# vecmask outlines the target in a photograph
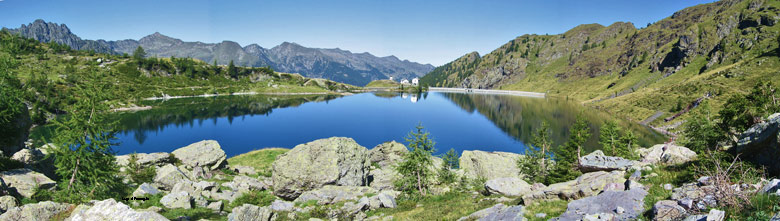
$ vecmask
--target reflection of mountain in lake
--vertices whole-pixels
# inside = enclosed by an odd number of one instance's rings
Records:
[[[308,102],[315,102],[328,101],[340,97],[335,95],[278,96],[255,95],[257,96],[220,96],[209,98],[185,98],[160,101],[151,101],[144,104],[155,106],[151,110],[121,113],[114,116],[119,119],[118,130],[125,135],[132,131],[136,140],[143,145],[148,132],[158,132],[169,125],[193,127],[196,122],[199,126],[209,119],[215,125],[218,118],[226,118],[231,123],[235,117],[262,115],[268,115],[276,108],[295,107]]]
[[[608,115],[600,111],[592,109],[585,109],[582,105],[562,99],[542,98],[532,98],[516,96],[502,96],[478,94],[448,93],[443,93],[444,96],[463,109],[469,112],[477,111],[491,121],[502,130],[511,136],[525,143],[530,143],[534,132],[540,127],[542,121],[546,121],[550,125],[554,147],[563,144],[569,137],[569,126],[575,122],[577,114],[582,111],[591,127],[591,137],[586,144],[589,150],[595,150],[598,146],[598,129],[605,120],[610,119]],[[640,145],[646,146],[663,142],[666,138],[646,127],[633,123],[624,121],[620,122],[622,128],[631,128],[638,137]]]

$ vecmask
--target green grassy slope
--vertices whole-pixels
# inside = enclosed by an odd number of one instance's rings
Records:
[[[394,81],[388,80],[377,80],[369,82],[366,86],[363,86],[368,88],[373,87],[389,87],[394,88],[399,86],[401,84],[399,83]]]

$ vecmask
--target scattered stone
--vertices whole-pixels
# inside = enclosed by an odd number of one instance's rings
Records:
[[[70,204],[65,204],[49,201],[46,201],[33,204],[28,204],[18,207],[11,208],[0,216],[0,221],[7,221],[30,220],[41,221],[50,220],[58,214],[68,210]]]
[[[670,200],[663,200],[655,203],[652,209],[653,215],[653,220],[677,220],[682,219],[688,215],[685,209],[677,204],[677,202]]]
[[[9,210],[10,209],[18,206],[18,204],[15,198],[11,196],[7,195],[0,197],[0,213],[3,213]]]
[[[672,194],[670,198],[673,200],[678,200],[689,199],[693,201],[693,203],[697,209],[702,210],[711,207],[717,206],[717,201],[713,195],[709,194],[715,192],[714,187],[712,186],[699,186],[695,183],[687,183],[689,184],[684,184],[680,187],[672,189]]]
[[[242,175],[239,175],[234,177],[233,181],[221,184],[222,186],[230,188],[234,190],[242,193],[254,190],[259,190],[259,191],[267,189],[268,187],[266,184],[254,178]]]
[[[627,180],[624,177],[625,171],[618,171],[608,172],[602,171],[587,173],[582,175],[575,180],[553,184],[542,189],[533,191],[530,193],[523,196],[522,198],[525,205],[529,205],[534,202],[540,200],[555,200],[559,199],[568,200],[573,200],[596,195],[602,191],[609,183],[623,183]]]
[[[481,210],[464,217],[462,217],[457,221],[472,220],[526,220],[524,217],[524,206],[515,206],[509,207],[503,204],[498,203],[492,207]]]
[[[299,202],[303,203],[312,200],[316,200],[320,204],[332,204],[338,202],[350,200],[357,200],[361,197],[367,194],[377,192],[372,188],[368,187],[346,186],[337,186],[329,185],[321,188],[305,192],[295,199],[295,202]]]
[[[663,187],[665,190],[671,190],[675,187],[672,186],[672,184],[666,183],[668,184],[664,184]]]
[[[275,215],[271,209],[267,207],[259,207],[255,205],[245,204],[239,207],[235,207],[228,216],[228,221],[269,221],[275,218]]]
[[[503,178],[499,178],[488,180],[485,184],[485,188],[489,193],[494,194],[509,196],[521,196],[531,191],[531,187],[528,183],[521,179],[516,177],[507,177]]]
[[[517,159],[523,155],[505,152],[488,152],[475,150],[473,151],[463,151],[463,152],[459,160],[460,167],[467,178],[478,178],[493,179],[507,177],[513,177],[522,178],[519,168],[506,165],[516,165]]]
[[[142,183],[133,193],[133,197],[142,197],[146,195],[154,195],[160,193],[160,191],[155,187],[150,184],[146,183]]]
[[[189,193],[182,191],[178,192],[175,192],[168,194],[164,196],[160,199],[160,203],[167,208],[178,208],[191,209],[192,207],[192,198]]]
[[[587,155],[580,157],[579,160],[580,164],[579,165],[580,170],[584,172],[607,171],[607,172],[615,170],[626,170],[632,167],[636,162],[619,157],[609,156],[605,156],[601,150],[597,150]]]
[[[56,184],[55,182],[41,173],[35,172],[29,169],[12,169],[14,170],[5,171],[0,174],[0,178],[5,182],[9,189],[14,190],[24,197],[31,197],[34,193],[34,189],[37,187],[41,189],[48,189],[53,188]]]
[[[156,153],[134,153],[137,159],[136,163],[141,166],[162,166],[168,163],[172,163],[171,161],[170,154],[162,152]],[[128,154],[126,155],[122,155],[116,156],[116,161],[117,165],[121,166],[125,166],[129,165],[129,160],[132,154]]]
[[[394,197],[384,193],[381,193],[373,197],[377,197],[381,204],[381,207],[388,208],[395,208],[396,206],[396,202]]]
[[[217,212],[221,211],[223,206],[223,202],[221,201],[217,201],[208,204],[207,208],[212,210],[216,212]]]
[[[163,189],[170,190],[178,183],[190,181],[190,178],[182,171],[177,167],[171,164],[167,164],[157,169],[157,173],[154,179],[154,182],[161,185]]]
[[[591,214],[607,214],[617,220],[632,220],[640,217],[644,209],[644,199],[648,192],[642,189],[637,189],[626,191],[606,191],[598,195],[575,200],[569,203],[566,211],[559,217],[555,220],[574,220],[585,219],[584,215]]]
[[[691,210],[695,208],[694,206],[694,202],[693,200],[688,198],[684,198],[677,201],[679,203],[677,204],[683,207],[683,208],[687,210]]]
[[[211,140],[205,140],[177,149],[171,153],[185,165],[191,168],[198,166],[204,167],[215,170],[225,165],[226,159],[226,154],[221,148],[217,141]]]
[[[642,159],[641,162],[645,163],[658,164],[669,164],[673,165],[678,164],[682,164],[696,159],[697,155],[695,152],[685,147],[669,144],[659,144],[653,146],[649,148],[642,148],[637,150],[637,151]]]
[[[168,220],[163,216],[155,212],[149,211],[135,211],[128,206],[120,202],[116,202],[113,198],[101,201],[95,202],[93,206],[87,209],[74,210],[69,219],[71,221],[79,221],[108,220],[135,221],[133,220],[147,220],[151,221],[156,220]]]
[[[299,145],[278,157],[273,163],[273,171],[272,175],[274,194],[284,199],[291,200],[296,198],[304,192],[318,188],[328,184],[343,186],[362,186],[366,184],[369,168],[369,163],[367,159],[366,148],[359,145],[352,138],[334,137],[332,138],[322,139]]]
[[[238,165],[232,165],[230,166],[233,171],[239,174],[241,174],[253,176],[257,174],[257,173],[253,167]]]
[[[708,214],[707,217],[707,221],[721,221],[725,219],[725,211],[723,211],[715,209],[711,209]]]

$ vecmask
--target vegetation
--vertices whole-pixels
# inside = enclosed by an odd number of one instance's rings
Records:
[[[585,121],[583,115],[579,114],[575,123],[570,131],[570,136],[568,141],[553,152],[553,160],[555,160],[555,164],[549,173],[545,178],[544,184],[548,185],[554,183],[564,182],[578,177],[582,173],[575,167],[577,167],[579,156],[586,140],[590,137],[589,127]]]
[[[396,88],[400,86],[400,83],[394,81],[388,80],[376,80],[370,82],[365,86],[363,87],[370,88]]]
[[[452,171],[459,168],[459,157],[457,153],[456,153],[454,149],[450,149],[447,153],[442,156],[443,161],[442,162],[441,168],[438,173],[438,182],[445,184],[449,184],[454,183],[457,179],[457,175]]]
[[[552,145],[552,141],[550,139],[549,125],[545,122],[543,122],[540,129],[539,128],[533,138],[532,145],[528,146],[525,151],[525,155],[519,158],[517,163],[522,175],[524,175],[526,181],[530,183],[542,183],[547,178],[548,166],[551,162],[551,157],[548,153]]]
[[[136,154],[130,154],[128,161],[127,170],[126,170],[130,177],[131,181],[138,184],[147,183],[152,183],[155,175],[156,175],[156,166],[148,166],[146,167],[137,163],[138,159]]]
[[[429,133],[423,130],[422,124],[419,124],[415,129],[410,132],[405,139],[409,143],[407,147],[411,150],[403,156],[403,160],[396,168],[401,178],[395,181],[395,186],[400,190],[408,194],[415,194],[426,195],[431,183],[433,163],[432,154],[435,150],[434,148],[435,142],[429,138]]]
[[[273,201],[277,199],[269,190],[265,190],[261,191],[251,191],[243,194],[227,205],[225,208],[226,211],[230,211],[234,208],[245,204],[249,204],[256,205],[261,207],[270,205]]]
[[[279,148],[267,148],[265,149],[255,150],[250,152],[231,157],[227,160],[230,165],[237,165],[253,167],[257,171],[260,176],[270,177],[272,170],[272,164],[276,157],[289,151],[289,149]]]
[[[600,129],[600,144],[602,145],[602,149],[606,155],[621,157],[627,159],[637,159],[638,157],[636,150],[637,138],[631,130],[628,130],[621,134],[622,128],[614,121],[606,121]]]

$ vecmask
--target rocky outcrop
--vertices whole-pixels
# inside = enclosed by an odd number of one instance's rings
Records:
[[[230,188],[235,191],[242,192],[246,192],[256,190],[263,190],[268,189],[269,185],[257,179],[249,177],[243,175],[239,175],[234,177],[233,181],[221,184],[222,186]]]
[[[378,145],[368,151],[369,159],[371,163],[375,163],[382,168],[384,168],[391,165],[395,165],[402,161],[403,156],[409,151],[406,146],[400,143],[394,141],[390,141]]]
[[[123,155],[116,156],[116,163],[121,166],[128,166],[131,155],[135,155],[137,164],[143,166],[164,166],[165,164],[172,163],[171,161],[170,154],[162,152],[156,153],[138,153]]]
[[[305,191],[312,190],[327,185],[354,186],[364,186],[367,182],[369,163],[366,152],[366,148],[359,145],[352,138],[335,137],[326,139],[322,139],[299,145],[286,153],[279,156],[273,164],[273,172],[272,177],[274,190],[274,194],[285,199],[291,200],[296,198]]]
[[[682,207],[678,205],[676,201],[670,200],[662,200],[655,203],[652,209],[653,220],[665,221],[678,220],[685,218],[687,215],[687,211]]]
[[[461,218],[457,221],[474,220],[486,221],[493,220],[502,220],[519,221],[523,221],[527,219],[524,216],[525,210],[524,206],[507,206],[503,204],[496,204],[495,206],[475,212],[467,216]]]
[[[165,207],[174,209],[175,208],[181,208],[188,209],[192,208],[192,199],[191,195],[187,192],[183,191],[178,191],[180,192],[173,192],[164,196],[160,199],[160,203]]]
[[[121,202],[116,202],[113,198],[101,201],[95,202],[94,205],[87,209],[75,210],[68,219],[70,221],[132,221],[138,220],[151,221],[157,221],[155,220],[163,221],[168,219],[157,213],[149,211],[136,211]]]
[[[18,206],[18,204],[15,198],[11,196],[7,195],[3,196],[0,196],[0,213],[3,213],[9,210],[10,209]]]
[[[273,212],[269,207],[260,207],[253,205],[249,204],[245,204],[234,208],[228,216],[228,221],[269,221],[275,218],[276,215]]]
[[[514,177],[521,178],[520,170],[516,166],[518,158],[522,156],[514,153],[502,152],[488,152],[476,150],[474,151],[463,151],[459,161],[460,168],[463,170],[464,176],[471,178],[481,178],[490,179],[510,177]]]
[[[769,117],[763,122],[754,125],[750,128],[740,135],[737,145],[733,149],[734,153],[741,154],[741,158],[751,161],[763,166],[766,166],[769,171],[774,174],[780,174],[780,164],[776,163],[780,160],[780,113],[775,113]]]
[[[133,197],[142,197],[146,195],[152,195],[159,194],[160,192],[160,190],[152,185],[147,183],[144,183],[138,186],[138,187],[132,194]]]
[[[31,197],[34,193],[34,189],[37,187],[41,189],[48,189],[53,188],[56,184],[54,181],[42,174],[28,169],[16,169],[8,171],[0,173],[0,177],[7,185],[9,189],[14,190],[22,196],[25,197]]]
[[[601,150],[597,150],[587,155],[580,157],[579,160],[580,162],[579,167],[582,172],[608,171],[619,170],[627,170],[633,166],[636,162],[619,157],[609,156],[605,156]]]
[[[217,142],[213,140],[205,140],[177,149],[172,152],[173,155],[189,168],[200,167],[204,167],[213,170],[220,168],[226,163],[226,155]]]
[[[525,195],[522,197],[524,204],[528,205],[533,202],[541,200],[555,200],[559,199],[568,200],[573,200],[596,195],[606,188],[606,186],[611,183],[616,183],[621,184],[625,182],[624,176],[625,172],[623,171],[615,171],[609,172],[600,171],[583,174],[575,180],[560,183],[552,184],[540,190],[537,190]]]
[[[642,148],[637,150],[641,158],[641,162],[645,163],[656,164],[665,164],[669,165],[680,164],[686,163],[696,159],[697,155],[695,152],[685,147],[671,144],[659,144],[653,146],[649,148]]]
[[[181,182],[190,181],[190,179],[188,175],[177,167],[171,164],[166,164],[166,165],[157,169],[156,174],[154,178],[154,182],[161,185],[162,189],[170,190],[176,184]]]
[[[485,184],[485,188],[489,193],[507,196],[521,196],[532,191],[532,186],[526,182],[519,178],[513,177],[509,177],[507,178],[499,178],[488,180]]]
[[[295,202],[299,202],[303,203],[312,200],[316,200],[320,204],[332,204],[338,202],[352,200],[357,200],[361,197],[367,194],[373,194],[378,192],[372,188],[368,187],[344,186],[337,186],[329,185],[321,188],[305,192],[295,199]]]
[[[773,179],[771,180],[761,188],[761,192],[769,194],[780,194],[780,179]]]
[[[567,209],[562,215],[554,220],[582,220],[587,216],[597,214],[601,215],[608,214],[616,220],[632,220],[640,218],[644,209],[644,197],[649,193],[642,189],[635,189],[626,191],[606,191],[598,195],[584,198],[573,201],[568,204]]]
[[[0,216],[0,221],[16,221],[20,220],[37,221],[45,221],[52,220],[52,218],[61,213],[67,211],[70,205],[48,201],[31,204],[27,204],[23,206],[19,207],[12,208],[7,211]]]

